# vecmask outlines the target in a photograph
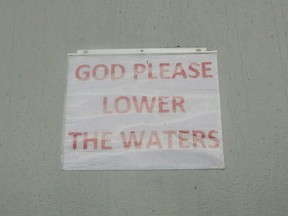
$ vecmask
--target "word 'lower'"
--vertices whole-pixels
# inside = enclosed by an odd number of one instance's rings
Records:
[[[185,101],[183,97],[179,96],[175,96],[171,97],[167,96],[154,96],[148,99],[147,96],[143,96],[139,97],[135,96],[120,96],[109,100],[106,95],[103,99],[103,114],[122,113],[129,113],[132,109],[139,113],[152,113],[155,109],[160,113],[165,113],[174,112],[174,113],[178,111],[185,112],[184,103]]]

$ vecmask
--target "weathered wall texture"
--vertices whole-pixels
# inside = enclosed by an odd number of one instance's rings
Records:
[[[121,215],[125,216],[146,215],[240,216],[244,215],[263,216],[288,216],[288,87],[288,0],[261,1],[215,0],[208,1],[170,0],[91,1],[0,0],[0,7],[0,165],[0,216],[81,215]],[[218,50],[218,57],[226,169],[222,171],[217,170],[203,171],[110,171],[94,172],[61,171],[60,157],[64,94],[66,82],[66,53],[81,49],[103,48],[178,47],[200,46]]]

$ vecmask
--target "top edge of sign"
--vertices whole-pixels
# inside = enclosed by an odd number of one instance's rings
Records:
[[[139,55],[144,54],[142,55],[149,54],[191,54],[195,53],[199,54],[216,53],[218,52],[216,50],[212,51],[208,51],[207,48],[140,48],[138,49],[98,49],[88,50],[90,49],[83,50],[79,50],[75,53],[68,53],[68,56],[76,56],[97,55],[120,55],[135,54]]]

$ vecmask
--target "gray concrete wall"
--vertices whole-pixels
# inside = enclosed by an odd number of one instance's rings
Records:
[[[181,1],[162,0],[98,1],[86,0],[80,1],[0,0],[0,7],[0,165],[0,216],[85,215],[120,215],[127,216],[144,215],[240,216],[244,215],[263,216],[288,216],[288,211],[288,111],[288,0],[260,1],[241,0]],[[203,171],[108,171],[94,172],[61,171],[60,157],[64,94],[66,82],[66,53],[81,49],[103,48],[178,47],[200,46],[218,50],[218,57],[226,169],[222,171],[217,170]]]

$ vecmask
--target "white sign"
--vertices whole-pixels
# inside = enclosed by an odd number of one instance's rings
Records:
[[[66,96],[65,121],[63,133],[64,140],[63,144],[62,161],[64,170],[145,170],[168,169],[199,169],[224,168],[223,144],[222,137],[220,100],[219,95],[217,63],[217,52],[191,48],[186,49],[110,50],[79,51],[75,54],[68,54],[68,80]]]

